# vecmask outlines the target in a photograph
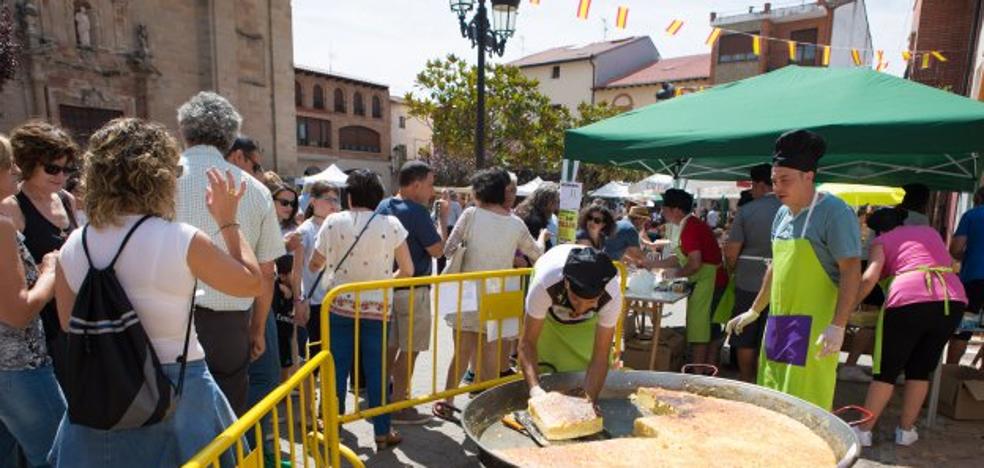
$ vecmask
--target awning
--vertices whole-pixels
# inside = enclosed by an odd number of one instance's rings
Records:
[[[627,198],[630,196],[629,189],[630,184],[623,182],[616,182],[612,181],[590,193],[590,196],[597,198],[607,198],[618,199]]]
[[[325,181],[332,184],[339,185],[345,185],[347,181],[348,175],[343,172],[337,165],[333,164],[326,169],[316,174],[298,179],[303,186],[318,181]]]
[[[982,172],[981,154],[984,150],[984,103],[873,70],[858,68],[830,68],[787,66],[773,72],[650,105],[580,128],[566,131],[565,158],[670,174],[679,178],[714,180],[747,180],[749,167],[769,161],[776,137],[786,131],[803,128],[820,133],[828,143],[827,154],[821,159],[818,181],[896,186],[916,181],[941,190],[973,191]]]

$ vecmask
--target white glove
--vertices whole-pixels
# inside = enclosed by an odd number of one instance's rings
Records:
[[[735,317],[727,322],[725,329],[727,334],[740,334],[746,326],[754,322],[759,318],[760,313],[750,309],[749,310]]]
[[[546,395],[546,392],[538,385],[533,387],[532,387],[529,392],[530,398],[535,398],[541,396]]]
[[[821,358],[834,353],[838,353],[841,349],[843,344],[845,332],[845,328],[830,323],[825,329],[819,337],[815,344],[822,347],[821,348],[817,356]]]

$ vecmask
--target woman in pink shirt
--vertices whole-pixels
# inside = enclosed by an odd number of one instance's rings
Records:
[[[966,299],[964,288],[951,268],[952,260],[940,235],[929,226],[905,226],[906,209],[883,208],[874,212],[867,221],[867,226],[877,233],[870,251],[868,267],[863,276],[858,302],[862,301],[880,279],[893,278],[884,304],[880,369],[875,369],[874,378],[868,390],[865,406],[875,414],[872,420],[856,429],[863,446],[871,446],[871,431],[892,395],[896,378],[904,371],[905,383],[901,421],[895,432],[896,444],[910,445],[919,439],[914,426],[927,393],[929,377],[939,362],[944,346],[959,324]]]

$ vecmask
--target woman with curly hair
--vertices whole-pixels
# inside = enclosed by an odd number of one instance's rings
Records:
[[[190,327],[183,392],[172,415],[162,422],[141,428],[115,431],[99,430],[71,422],[65,413],[50,455],[54,463],[86,467],[123,466],[175,466],[190,458],[236,420],[231,408],[205,365],[204,354],[189,314],[196,279],[224,293],[239,297],[255,297],[261,288],[261,273],[255,257],[239,230],[237,208],[246,186],[235,184],[232,173],[211,169],[205,205],[219,228],[215,235],[221,237],[229,253],[217,246],[207,234],[187,224],[175,222],[175,200],[179,161],[178,147],[163,125],[130,118],[112,120],[91,137],[82,178],[86,188],[85,207],[91,221],[85,228],[71,233],[60,252],[55,278],[55,294],[62,327],[67,330],[76,296],[90,268],[113,268],[169,380],[178,383],[182,367],[178,361],[185,345],[186,327]]]
[[[77,172],[76,163],[79,150],[68,134],[63,129],[43,121],[30,121],[15,129],[10,138],[14,163],[20,168],[23,181],[17,194],[4,199],[0,208],[12,221],[17,230],[24,236],[24,243],[33,258],[39,261],[47,254],[60,248],[69,234],[80,225],[74,215],[77,203],[73,196],[63,189],[67,180]],[[41,317],[46,339],[47,351],[52,358],[56,374],[61,381],[64,377],[61,366],[65,352],[65,338],[58,325],[57,313],[53,302],[49,302],[41,312]]]
[[[606,241],[614,234],[616,226],[614,216],[608,208],[602,205],[591,205],[581,210],[579,218],[576,239],[578,244],[590,246],[600,250],[604,249]]]
[[[516,207],[514,214],[523,220],[529,231],[532,236],[538,236],[542,230],[547,228],[552,216],[558,211],[560,202],[559,197],[559,185],[551,182],[546,182],[535,189],[533,193]],[[547,251],[553,245],[552,241],[548,239],[546,245]]]
[[[45,337],[39,315],[44,306],[54,297],[54,268],[58,253],[49,253],[37,263],[26,247],[24,236],[17,231],[12,220],[4,215],[0,215],[0,264],[5,265],[0,270],[0,333],[0,387],[4,396],[0,399],[0,454],[10,457],[12,446],[19,445],[30,466],[44,466],[65,408],[65,401],[54,374],[50,358],[46,351]],[[13,161],[11,145],[7,139],[0,134],[0,199],[16,193],[20,171]]]

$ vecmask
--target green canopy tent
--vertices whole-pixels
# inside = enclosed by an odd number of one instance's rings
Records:
[[[749,167],[769,161],[775,139],[785,131],[802,128],[814,130],[826,139],[829,149],[820,162],[818,181],[895,186],[910,182],[922,182],[935,189],[954,191],[972,191],[981,177],[984,149],[984,103],[869,69],[788,66],[772,72],[645,107],[569,131],[565,134],[565,157],[572,160],[613,165],[670,174],[677,178],[716,180],[747,180]]]

